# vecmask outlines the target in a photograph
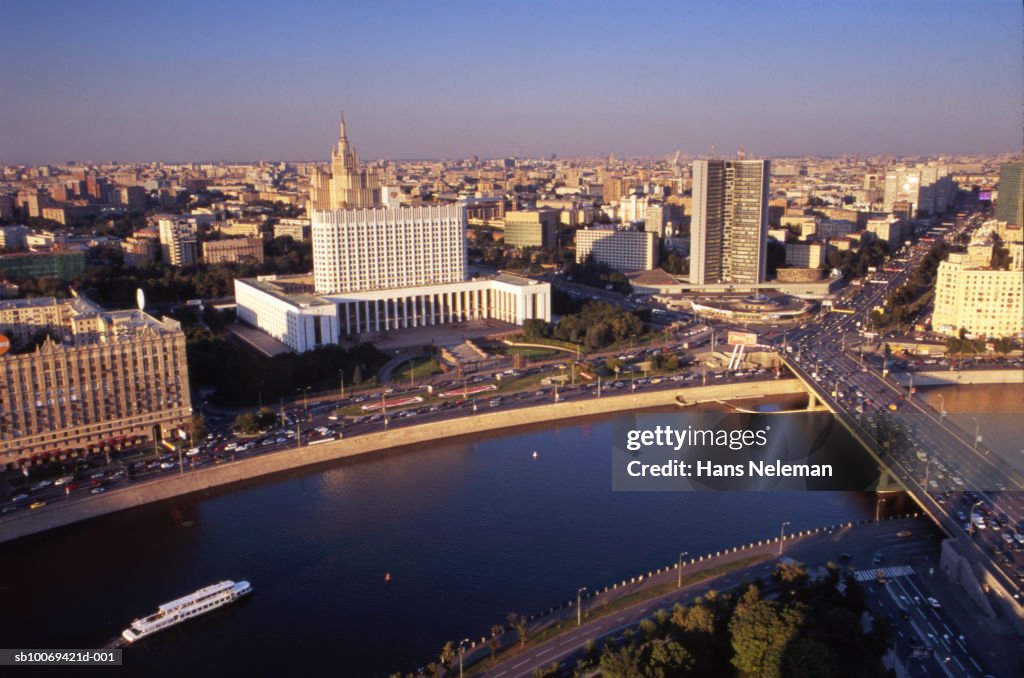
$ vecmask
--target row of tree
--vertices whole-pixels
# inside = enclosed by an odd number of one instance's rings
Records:
[[[864,623],[868,608],[864,590],[850,573],[829,562],[825,576],[813,581],[802,564],[779,564],[768,582],[755,581],[741,588],[741,594],[710,592],[687,606],[676,604],[671,611],[661,608],[634,629],[626,629],[620,638],[605,638],[602,644],[592,640],[585,642],[583,657],[571,668],[561,668],[557,662],[534,672],[535,678],[557,678],[598,674],[605,678],[666,678],[682,675],[704,677],[740,675],[764,678],[856,678],[886,675],[881,659],[892,643],[893,631],[886,617],[874,617],[869,625]],[[515,642],[522,647],[530,639],[524,617],[510,613],[507,627],[496,626],[491,629],[491,654],[502,647],[505,631],[515,631]],[[458,654],[454,643],[445,644],[438,661],[427,666],[428,675],[439,676],[450,670]]]

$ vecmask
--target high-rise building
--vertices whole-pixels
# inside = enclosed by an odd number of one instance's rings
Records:
[[[10,338],[13,350],[0,358],[0,465],[31,463],[31,457],[63,457],[74,451],[81,453],[96,452],[120,445],[133,438],[139,441],[152,437],[169,438],[177,429],[187,429],[191,414],[184,334],[179,323],[169,319],[158,320],[139,310],[105,311],[81,298],[62,300],[34,298],[0,302],[0,332]],[[46,335],[40,345],[33,344],[40,335]]]
[[[909,202],[915,215],[922,214],[928,215],[941,213],[946,211],[954,196],[956,188],[947,165],[928,164],[911,167],[896,167],[886,172],[884,183],[884,191],[883,210],[892,213],[897,202]]]
[[[605,263],[610,267],[619,271],[650,270],[656,268],[658,264],[659,235],[653,231],[633,230],[622,230],[612,227],[594,228],[576,230],[576,263],[584,263],[591,255],[596,262]]]
[[[375,207],[380,203],[380,179],[376,171],[371,169],[361,169],[357,152],[349,143],[344,116],[341,117],[338,143],[333,150],[329,169],[315,168],[311,176],[309,213],[316,211]]]
[[[158,221],[163,263],[174,267],[195,265],[198,261],[197,250],[197,235],[192,225],[169,218],[165,218]]]
[[[392,209],[355,209],[312,212],[313,261],[316,293],[323,294],[406,287],[431,284],[462,282],[466,276],[465,208],[461,205],[433,205]]]
[[[1001,164],[1000,171],[998,201],[995,210],[995,218],[1000,221],[1004,221],[1015,226],[1024,226],[1024,163],[1020,162]]]
[[[698,160],[693,163],[693,215],[691,221],[691,249],[690,280],[691,284],[730,283],[762,283],[766,276],[767,216],[770,164],[769,160]]]

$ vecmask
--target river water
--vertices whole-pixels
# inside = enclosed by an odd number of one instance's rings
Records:
[[[158,604],[224,578],[251,580],[256,591],[250,599],[143,640],[125,651],[124,670],[133,675],[183,675],[194,667],[230,674],[292,672],[298,667],[356,676],[373,676],[414,669],[429,662],[446,640],[482,637],[509,612],[532,614],[574,597],[577,587],[597,588],[674,562],[682,549],[696,555],[778,534],[783,520],[796,530],[873,516],[874,496],[859,492],[611,492],[610,471],[611,418],[539,426],[385,453],[161,503],[56,530],[0,547],[0,634],[7,647],[91,648],[115,638],[131,619],[152,612]]]

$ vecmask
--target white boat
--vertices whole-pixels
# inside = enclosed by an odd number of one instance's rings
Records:
[[[129,627],[122,632],[122,637],[130,643],[197,616],[231,603],[252,592],[249,582],[225,580],[198,590],[188,595],[160,605],[156,613],[143,618],[134,620]]]

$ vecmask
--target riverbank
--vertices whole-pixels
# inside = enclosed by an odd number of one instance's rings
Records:
[[[923,371],[912,373],[894,372],[889,374],[895,382],[907,387],[912,382],[914,386],[988,385],[993,384],[1024,384],[1024,370],[1014,369],[982,370],[973,369],[971,370],[945,370]]]
[[[147,504],[252,479],[336,460],[405,446],[491,431],[548,422],[674,405],[680,395],[688,402],[708,402],[800,394],[806,393],[798,379],[771,380],[703,386],[575,400],[473,415],[450,420],[415,425],[315,445],[283,450],[169,477],[163,477],[76,500],[65,505],[52,504],[30,512],[0,520],[0,544],[36,533]]]

